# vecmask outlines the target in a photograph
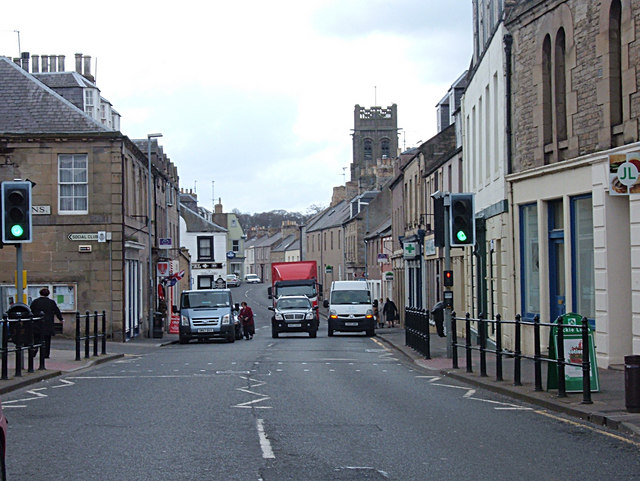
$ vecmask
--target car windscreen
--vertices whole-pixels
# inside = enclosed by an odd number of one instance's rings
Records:
[[[181,308],[211,308],[230,307],[230,297],[228,292],[214,292],[208,291],[206,292],[184,292],[182,296],[182,301]]]
[[[306,309],[310,308],[310,304],[308,299],[302,298],[296,298],[294,299],[280,299],[277,303],[277,309],[281,310],[292,309]]]
[[[371,304],[370,292],[367,290],[337,290],[331,292],[331,304]]]
[[[316,290],[314,285],[299,285],[295,286],[277,286],[277,297],[283,296],[302,295],[309,297],[316,297]]]

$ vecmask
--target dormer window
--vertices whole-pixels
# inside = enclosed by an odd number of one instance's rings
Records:
[[[84,109],[85,113],[93,117],[94,115],[95,102],[93,89],[84,89]]]

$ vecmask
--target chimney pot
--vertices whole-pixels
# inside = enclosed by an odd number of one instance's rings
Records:
[[[41,58],[41,62],[42,72],[44,73],[48,73],[49,71],[49,60],[48,55],[42,55]]]
[[[34,55],[30,58],[32,58],[32,72],[35,73],[39,73],[39,55]]]
[[[82,74],[82,53],[76,53],[75,56],[75,71],[80,74]]]
[[[21,55],[21,66],[25,71],[29,72],[29,62],[30,56],[29,52],[22,52]]]
[[[83,56],[84,65],[83,70],[83,74],[86,78],[90,78],[91,76],[91,57],[89,56]]]
[[[58,58],[58,71],[60,72],[64,72],[65,70],[65,56],[63,55],[59,55]]]
[[[55,55],[49,55],[49,71],[52,72],[56,72],[57,70],[57,59]]]

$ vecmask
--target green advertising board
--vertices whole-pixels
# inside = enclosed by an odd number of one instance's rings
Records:
[[[581,364],[583,357],[582,334],[582,325],[583,317],[574,313],[569,313],[562,316],[562,324],[576,327],[565,327],[563,331],[564,337],[564,360],[581,366],[565,365],[565,380],[566,392],[583,392],[583,373]],[[599,392],[599,381],[595,351],[594,334],[593,328],[589,327],[589,346],[590,378],[591,392]],[[549,343],[549,358],[557,360],[558,346],[558,326],[550,328]],[[558,366],[554,363],[548,363],[547,389],[558,389]]]

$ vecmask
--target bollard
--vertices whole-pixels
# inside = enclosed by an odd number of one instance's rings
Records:
[[[477,321],[480,340],[480,377],[487,377],[486,349],[487,327],[488,326],[484,313],[480,313],[478,321]]]
[[[103,309],[102,314],[102,355],[106,355],[106,313]]]
[[[514,363],[514,381],[513,385],[518,386],[522,386],[521,379],[521,315],[517,314],[515,317],[515,340]]]
[[[471,325],[470,314],[471,313],[467,312],[465,318],[465,334],[466,340],[465,338],[466,358],[466,373],[473,373],[472,366],[472,362],[471,339]]]
[[[558,316],[556,320],[558,332],[557,339],[557,355],[558,377],[558,397],[567,397],[566,392],[565,365],[564,342],[564,328],[562,316]]]
[[[85,317],[85,334],[84,338],[85,342],[85,358],[90,358],[90,312],[86,310]]]
[[[94,310],[94,333],[93,354],[94,356],[98,356],[98,312]]]
[[[80,316],[79,312],[76,312],[76,334],[75,338],[76,342],[76,356],[75,360],[80,362],[81,358],[81,337],[80,320]]]
[[[8,332],[9,334],[8,325],[8,320],[6,315],[3,315],[2,320],[2,351],[1,374],[1,380],[8,380]]]
[[[501,315],[497,314],[495,319],[496,335],[496,353],[497,351],[496,360],[496,381],[503,381],[502,356],[502,338]]]
[[[582,360],[583,382],[583,399],[582,404],[592,404],[591,396],[590,363],[589,333],[588,321],[587,317],[583,317],[582,322]]]
[[[452,351],[453,365],[454,370],[459,368],[458,362],[458,358],[457,347],[458,347],[457,340],[457,332],[456,315],[455,311],[452,312],[451,321]]]
[[[535,387],[535,391],[539,392],[543,390],[542,385],[541,363],[542,361],[541,353],[540,324],[540,317],[536,314],[533,319],[534,325],[534,371]]]
[[[624,357],[625,367],[625,406],[628,412],[635,413],[640,413],[640,355],[630,355]]]

